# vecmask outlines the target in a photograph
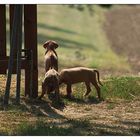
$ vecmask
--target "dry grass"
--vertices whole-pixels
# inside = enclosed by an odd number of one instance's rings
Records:
[[[0,135],[140,135],[140,119],[139,80],[132,77],[127,79],[112,79],[114,78],[108,79],[106,77],[117,75],[127,74],[127,71],[132,76],[133,69],[129,72],[129,65],[126,61],[125,57],[115,53],[117,49],[113,49],[109,46],[120,48],[119,49],[119,53],[122,48],[118,47],[128,45],[131,53],[133,44],[129,43],[129,39],[125,38],[123,40],[126,44],[120,42],[116,37],[121,37],[117,34],[121,34],[124,30],[129,31],[125,28],[130,26],[122,24],[123,21],[118,21],[117,25],[124,26],[123,31],[120,26],[116,32],[115,36],[114,38],[110,28],[115,26],[106,26],[106,30],[110,39],[110,40],[107,40],[106,36],[102,28],[103,22],[103,11],[97,5],[93,19],[86,12],[82,13],[69,9],[66,7],[54,5],[52,9],[50,4],[47,7],[39,5],[38,8],[40,18],[38,22],[38,40],[39,44],[38,48],[39,62],[39,93],[40,95],[41,88],[40,84],[43,78],[44,70],[43,59],[44,51],[41,45],[48,39],[57,40],[61,47],[58,51],[60,69],[64,67],[70,67],[80,65],[99,68],[101,72],[101,77],[105,77],[103,82],[106,87],[102,87],[102,92],[105,96],[105,101],[99,102],[97,101],[95,92],[92,92],[89,100],[83,100],[82,95],[85,89],[82,84],[74,87],[75,98],[71,100],[66,99],[64,95],[62,97],[66,106],[58,106],[57,108],[45,97],[42,101],[34,100],[30,100],[21,96],[21,105],[15,105],[15,77],[13,78],[10,99],[10,104],[7,108],[3,108],[2,104],[2,100],[4,92],[6,77],[1,75],[0,77]],[[108,25],[112,24],[112,20],[116,11],[111,11],[109,15],[107,15]],[[135,96],[127,100],[128,91],[129,93]],[[130,36],[130,40],[134,39],[136,43],[138,41],[131,37],[132,34],[128,33],[126,34]],[[137,47],[134,52],[139,53],[139,47]],[[62,86],[61,91],[65,95],[65,90]],[[120,10],[119,16],[125,16],[121,12]],[[112,43],[116,45],[109,45],[111,39]],[[127,8],[124,14],[128,14]],[[136,58],[136,64],[139,64]],[[81,47],[79,52],[78,46]],[[119,92],[124,95],[120,96]],[[25,91],[22,89],[22,94]],[[113,94],[113,97],[108,95]],[[24,88],[23,83],[21,87]],[[67,16],[68,12],[70,16]],[[132,19],[131,22],[135,22]],[[137,44],[133,45],[137,46]],[[24,82],[22,78],[22,82]]]
[[[99,102],[96,99],[92,94],[88,101],[81,98],[84,87],[83,89],[81,84],[80,88],[74,86],[75,98],[71,100],[66,99],[63,94],[62,99],[66,106],[53,106],[52,102],[46,97],[41,101],[35,100],[30,100],[27,98],[21,97],[21,105],[15,105],[14,102],[15,102],[14,91],[15,90],[11,91],[10,104],[7,108],[3,108],[0,104],[0,135],[71,135],[129,135],[139,135],[140,129],[140,103],[139,98],[133,98],[132,100],[128,100],[117,98],[108,98],[106,97],[105,101]],[[4,90],[4,85],[1,89],[1,97]],[[1,77],[2,81],[0,82],[1,86],[5,77]],[[62,88],[61,92],[65,92],[64,88]],[[2,103],[2,96],[0,102]],[[139,97],[139,94],[135,96]],[[14,84],[13,87],[14,89]]]

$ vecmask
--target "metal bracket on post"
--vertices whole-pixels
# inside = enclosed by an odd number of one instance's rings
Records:
[[[32,78],[33,79],[32,75],[33,69],[33,51],[29,49],[23,49],[22,48],[21,53],[25,53],[21,55],[22,60],[23,59],[26,59],[29,63],[29,65],[27,66],[29,69],[29,71],[30,75],[29,73],[30,77],[30,82],[29,85],[30,83],[29,88],[30,92],[29,97],[31,98],[33,93],[32,88],[33,90],[33,86],[32,83],[33,85],[32,80],[33,82]],[[26,94],[25,95],[26,97]]]

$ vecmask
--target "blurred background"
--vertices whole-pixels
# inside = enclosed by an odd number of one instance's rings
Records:
[[[138,75],[140,70],[140,38],[139,40],[140,32],[140,5],[38,5],[37,8],[38,12],[37,19],[38,25],[38,56],[39,72],[39,76],[44,75],[44,55],[45,51],[43,47],[44,42],[48,40],[55,40],[59,44],[59,48],[56,50],[58,54],[59,60],[59,70],[66,67],[83,66],[97,68],[101,70],[102,75],[121,75],[128,74],[133,75]],[[7,32],[9,32],[9,23],[8,6],[7,9]],[[7,42],[9,42],[9,37],[7,37]]]
[[[54,40],[59,44],[59,48],[55,49],[58,55],[59,71],[64,68],[66,68],[78,66],[82,66],[99,69],[101,75],[101,79],[112,76],[140,76],[140,38],[139,40],[140,32],[140,5],[99,5],[93,4],[95,5],[37,5],[37,9],[38,45],[38,63],[39,69],[39,92],[41,89],[41,82],[44,77],[45,71],[44,64],[44,60],[45,50],[43,47],[44,42],[48,40]],[[7,5],[7,14],[6,12],[7,20],[7,32],[8,34],[7,39],[8,45],[7,49],[9,49],[9,8]]]
[[[59,60],[59,68],[61,69],[65,67],[84,66],[96,68],[101,69],[102,74],[115,74],[119,75],[126,74],[133,74],[138,75],[140,68],[140,38],[139,40],[140,32],[140,5],[38,5],[38,48],[39,66],[40,70],[44,68],[44,55],[45,51],[42,45],[47,40],[55,40],[59,44],[59,48],[56,50],[58,54]]]

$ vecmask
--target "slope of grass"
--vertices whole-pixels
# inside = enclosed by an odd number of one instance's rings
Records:
[[[44,49],[42,46],[45,41],[51,39],[57,41],[60,47],[57,50],[57,51],[59,58],[59,65],[60,69],[63,67],[68,67],[79,66],[79,65],[91,67],[104,68],[118,70],[129,70],[129,65],[125,62],[125,58],[121,58],[121,57],[116,55],[110,48],[110,46],[106,38],[102,25],[104,21],[104,10],[97,6],[95,6],[95,8],[93,16],[89,14],[88,10],[81,12],[75,9],[71,9],[66,6],[62,5],[38,5],[38,41],[39,45],[38,48],[39,52],[38,54],[40,63],[43,62],[44,57],[42,57],[44,54]]]

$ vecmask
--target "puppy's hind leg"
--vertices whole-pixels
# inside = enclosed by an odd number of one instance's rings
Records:
[[[100,87],[98,86],[97,82],[92,82],[92,83],[96,89],[98,96],[99,99],[101,99],[100,91]]]
[[[87,91],[86,92],[83,96],[87,96],[91,91],[90,84],[89,82],[85,82],[86,87]]]

